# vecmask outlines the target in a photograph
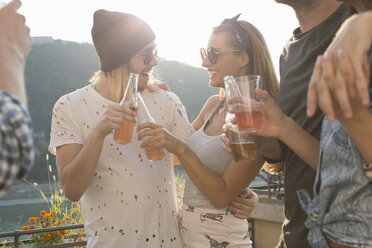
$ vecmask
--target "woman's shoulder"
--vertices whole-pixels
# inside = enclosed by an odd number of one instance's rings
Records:
[[[205,115],[209,115],[212,111],[219,103],[221,101],[219,95],[214,95],[210,96],[204,105],[202,111],[201,109],[201,113],[204,112],[203,114]]]
[[[209,97],[199,114],[192,124],[193,128],[196,130],[198,130],[204,123],[207,118],[220,101],[220,99],[219,95],[211,95],[213,96]]]

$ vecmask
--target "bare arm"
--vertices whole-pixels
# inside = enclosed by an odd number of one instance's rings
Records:
[[[93,133],[84,145],[78,144],[68,144],[57,148],[56,160],[59,178],[66,197],[73,201],[78,201],[81,197],[88,187],[93,177],[99,157],[101,153],[103,144],[104,137],[100,137],[97,133]]]
[[[295,122],[284,114],[273,100],[266,91],[257,91],[257,93],[264,102],[264,121],[262,127],[258,130],[256,134],[264,136],[275,137],[279,139],[283,142],[300,157],[315,170],[318,168],[319,145],[319,141],[310,135]]]
[[[258,196],[253,191],[249,190],[247,191],[245,190],[239,194],[241,195],[236,196],[231,203],[229,209],[235,217],[242,219],[248,218],[250,214],[257,205],[258,203]],[[206,118],[220,101],[219,96],[215,95],[215,96],[210,97],[206,103],[197,117],[192,124],[194,129],[197,130],[203,126],[205,118]],[[175,159],[176,157],[177,164],[181,164],[176,155],[172,154]]]
[[[370,48],[372,44],[372,11],[368,11],[351,17],[344,22],[331,45],[329,46],[325,55],[318,58],[309,87],[307,104],[308,108],[307,115],[312,117],[315,113],[318,101],[320,107],[329,121],[333,121],[335,117],[334,108],[335,104],[339,105],[345,117],[350,118],[353,113],[351,108],[349,99],[358,95],[362,103],[366,106],[369,102],[368,85],[369,78],[364,75],[362,68],[363,58]]]
[[[182,164],[189,176],[197,187],[209,200],[216,208],[222,208],[226,206],[252,182],[262,167],[264,160],[261,158],[245,162],[238,162],[232,161],[225,171],[222,177],[220,177],[215,174],[206,167],[189,147],[185,146],[179,151],[178,156]]]
[[[364,106],[361,106],[361,109],[356,112],[355,103],[351,102],[351,105],[354,113],[352,118],[348,119],[340,119],[340,121],[345,130],[351,137],[356,144],[359,150],[363,156],[367,163],[372,163],[371,143],[372,137],[372,116],[368,109]]]
[[[367,163],[372,163],[371,143],[372,137],[372,115],[368,108],[362,105],[360,97],[356,96],[356,97],[350,99],[350,105],[352,109],[353,113],[352,118],[345,118],[343,114],[341,109],[336,106],[336,117],[340,122],[346,131],[357,145],[359,151],[360,151]],[[367,78],[369,78],[369,65],[365,59],[362,70]]]
[[[97,125],[92,131],[84,144],[68,144],[58,147],[56,156],[58,173],[65,195],[72,201],[78,201],[86,190],[91,182],[102,150],[104,138],[114,129],[120,128],[124,119],[131,121],[134,121],[133,116],[136,114],[128,107],[125,106],[109,105]]]
[[[25,24],[25,17],[17,13],[17,9],[21,6],[21,2],[18,0],[13,0],[0,10],[0,79],[0,90],[4,90],[17,96],[23,104],[27,104],[24,80],[24,72],[25,60],[31,48],[32,41],[29,35],[30,30]]]
[[[293,120],[287,117],[285,123],[278,137],[284,143],[293,151],[315,170],[317,170],[318,166],[318,161],[320,145],[320,142],[308,133],[302,128]]]
[[[245,219],[249,218],[250,215],[257,206],[259,202],[259,198],[257,194],[253,191],[250,189],[246,190],[244,190],[240,195],[234,198],[229,207],[230,212],[237,218],[241,219]]]
[[[139,129],[147,129],[138,135],[140,140],[146,136],[153,136],[142,143],[141,147],[143,147],[149,151],[160,147],[164,147],[170,152],[176,154],[185,170],[198,188],[216,208],[221,208],[226,206],[252,182],[263,165],[263,159],[261,158],[245,162],[238,163],[234,161],[231,162],[225,171],[222,177],[216,175],[205,166],[191,149],[183,142],[168,132],[167,130],[156,124],[150,123],[144,123],[139,126]]]
[[[208,117],[212,110],[216,107],[220,100],[218,95],[212,95],[207,101],[201,110],[199,114],[196,118],[191,124],[192,126],[195,130],[199,130],[203,125],[205,121],[204,120]]]

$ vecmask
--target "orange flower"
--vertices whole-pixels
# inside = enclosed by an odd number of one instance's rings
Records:
[[[29,222],[33,222],[32,223],[37,221],[38,220],[34,217],[30,217],[28,220]]]
[[[55,223],[58,224],[62,224],[62,221],[60,220],[56,220]]]
[[[58,233],[60,236],[64,236],[67,232],[66,230],[60,230],[62,231],[58,231]]]
[[[36,221],[39,222],[40,222],[40,221],[39,217],[36,217]]]
[[[52,210],[50,214],[53,216],[57,215],[56,214],[56,211],[54,210]]]
[[[47,214],[47,212],[43,210],[40,212],[41,217],[42,216],[45,216],[43,215]]]
[[[29,230],[31,229],[27,226],[22,226],[22,230]]]
[[[49,240],[51,239],[52,235],[50,234],[46,234],[43,238],[43,239],[48,241]]]
[[[35,229],[35,226],[31,225],[29,228],[31,231],[31,229]]]
[[[46,220],[50,220],[52,218],[51,214],[47,214],[47,212],[44,216],[44,217]]]
[[[65,216],[64,215],[63,220],[69,220],[71,219],[67,216]]]

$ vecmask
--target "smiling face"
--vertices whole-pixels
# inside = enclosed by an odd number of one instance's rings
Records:
[[[230,42],[232,34],[228,32],[219,32],[221,33],[212,34],[208,44],[208,48],[214,48],[218,54],[216,63],[214,64],[209,60],[208,56],[204,57],[202,62],[202,66],[208,69],[210,82],[209,81],[210,86],[224,88],[224,77],[227,75],[231,75],[236,76],[245,75],[247,70],[246,65],[248,64],[249,60],[247,53],[244,51],[239,51],[241,50],[228,44],[232,43]],[[240,50],[237,52],[229,52],[227,51]]]
[[[158,65],[158,61],[153,51],[157,48],[156,47],[155,41],[153,41],[150,43],[139,52],[130,59],[129,64],[129,68],[130,72],[138,73],[140,75],[139,77],[138,86],[138,90],[142,90],[145,89],[150,78],[150,75],[149,75],[151,71],[154,66]],[[148,62],[148,64],[145,63]]]

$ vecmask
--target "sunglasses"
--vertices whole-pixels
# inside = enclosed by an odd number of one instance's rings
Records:
[[[144,61],[143,61],[145,65],[147,65],[151,62],[154,57],[158,58],[157,57],[157,48],[156,48],[152,50],[147,53],[148,54],[142,55],[134,55],[136,56],[144,59]]]
[[[239,52],[242,50],[231,50],[221,51],[219,52],[215,49],[217,48],[209,47],[207,50],[203,48],[200,49],[200,52],[202,60],[203,60],[207,57],[212,64],[216,64],[217,62],[218,55],[221,55],[227,53]]]

